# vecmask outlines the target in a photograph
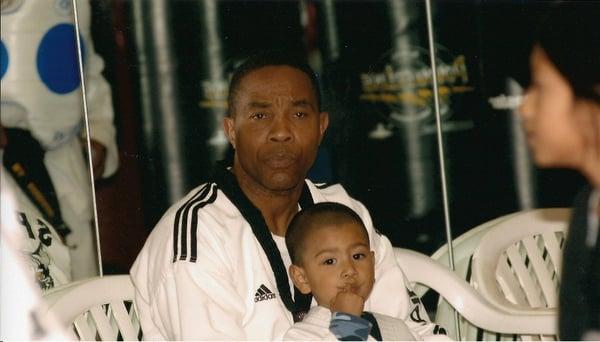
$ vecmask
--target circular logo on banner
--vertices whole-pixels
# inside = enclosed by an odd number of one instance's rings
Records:
[[[391,51],[385,54],[377,64],[373,67],[374,71],[361,74],[361,89],[360,99],[365,102],[386,107],[400,119],[405,115],[413,117],[430,116],[433,99],[432,84],[432,73],[429,61],[429,52],[424,48],[414,46],[402,51]],[[451,96],[474,90],[470,85],[464,55],[454,56],[445,48],[438,46],[437,67],[437,72],[442,115],[447,111]]]
[[[0,79],[2,79],[6,72],[8,68],[9,58],[8,51],[5,46],[3,42],[0,39]]]
[[[23,3],[24,0],[0,0],[0,11],[2,15],[9,14],[10,14],[18,10]]]
[[[42,82],[53,92],[60,94],[65,94],[79,88],[80,82],[76,44],[75,27],[71,24],[62,23],[52,27],[43,37],[39,45],[37,53],[37,69]],[[83,58],[85,61],[85,46],[82,39],[82,52]]]

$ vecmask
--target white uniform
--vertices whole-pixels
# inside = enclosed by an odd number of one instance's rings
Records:
[[[166,212],[149,237],[131,269],[131,276],[136,288],[135,298],[145,339],[156,340],[230,339],[234,340],[257,339],[267,340],[280,339],[293,323],[292,315],[286,308],[277,287],[276,281],[267,256],[256,238],[250,225],[223,191],[225,180],[218,183],[207,183],[195,189]],[[348,205],[361,216],[368,230],[371,246],[375,253],[375,285],[369,299],[365,304],[365,310],[385,314],[405,320],[411,319],[420,324],[416,331],[422,335],[432,334],[436,325],[429,323],[426,313],[418,300],[409,296],[404,276],[395,260],[389,239],[375,232],[369,213],[361,203],[351,198],[339,184],[320,189],[307,179],[306,183],[314,202],[333,201]],[[275,241],[287,268],[289,264],[289,256],[281,237],[276,237]],[[233,174],[222,169],[216,179],[224,179],[237,184]],[[234,196],[244,196],[236,184]]]
[[[29,203],[24,194],[14,193],[15,185],[3,169],[0,173],[1,220],[0,242],[0,340],[4,341],[59,340],[73,340],[77,338],[66,332],[57,319],[51,315],[47,314],[47,308],[39,287],[40,281],[36,283],[35,278],[28,266],[31,266],[31,252],[30,246],[43,244],[51,258],[50,263],[45,266],[49,271],[53,285],[59,285],[65,279],[60,279],[63,270],[54,262],[54,258],[69,257],[68,250],[63,246],[62,255],[56,253],[61,245],[53,231],[50,236],[42,229],[32,229],[33,234],[41,237],[35,244],[26,231],[17,221],[16,212],[28,211],[33,205]],[[51,285],[47,277],[42,284]],[[23,235],[29,236],[24,240]],[[33,265],[38,269],[38,265]]]
[[[10,174],[1,166],[0,177],[2,181],[2,191],[1,198],[3,215],[10,215],[10,217],[3,217],[2,226],[5,236],[9,236],[13,243],[12,247],[20,252],[26,264],[30,269],[31,280],[36,282],[44,292],[57,286],[65,284],[71,281],[71,270],[69,250],[63,243],[52,225],[43,219],[41,214],[17,185]]]
[[[79,139],[83,125],[83,109],[80,84],[74,46],[75,32],[71,0],[11,0],[3,2],[1,20],[1,49],[2,57],[1,78],[1,120],[3,126],[28,130],[39,141],[46,151],[44,160],[58,197],[63,219],[72,231],[68,238],[69,243],[78,247],[72,253],[74,278],[82,278],[98,274],[93,231],[91,226],[92,214],[90,180]],[[78,1],[80,32],[84,47],[84,62],[91,137],[106,147],[106,159],[103,177],[109,176],[117,170],[118,162],[110,87],[101,74],[104,64],[101,58],[94,51],[90,31],[90,6],[88,1]]]

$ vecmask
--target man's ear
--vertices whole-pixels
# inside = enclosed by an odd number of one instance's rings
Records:
[[[299,289],[302,294],[308,294],[312,291],[304,270],[302,267],[295,265],[290,265],[289,269],[289,273],[292,280],[295,286]]]
[[[328,112],[322,112],[320,113],[319,122],[320,120],[319,124],[320,134],[319,143],[321,142],[324,136],[329,123],[329,116]]]
[[[231,144],[234,149],[236,149],[236,141],[234,124],[234,120],[232,117],[228,116],[224,118],[223,123],[223,129],[224,133],[228,140]]]

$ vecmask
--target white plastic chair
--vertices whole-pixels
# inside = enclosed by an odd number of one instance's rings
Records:
[[[44,296],[48,303],[50,313],[56,316],[59,321],[72,330],[80,340],[140,340],[142,336],[136,309],[133,303],[134,293],[134,288],[129,275],[112,275],[87,279],[65,285],[50,292]]]
[[[118,275],[84,280],[56,289],[45,296],[50,306],[50,310],[61,322],[70,327],[81,340],[139,340],[143,336],[133,301],[134,291],[129,275]],[[410,282],[428,287],[435,291],[473,325],[491,331],[508,334],[556,334],[556,312],[510,313],[502,310],[486,301],[480,294],[463,279],[445,266],[420,253],[395,247],[394,253]]]
[[[489,302],[503,311],[517,315],[550,315],[557,316],[558,296],[562,263],[562,253],[571,209],[561,208],[532,210],[521,212],[493,226],[481,239],[479,245],[473,254],[471,283]],[[523,339],[556,339],[556,336],[543,336],[547,334],[537,334],[541,336],[519,336]]]
[[[498,223],[511,217],[516,214],[508,214],[483,223],[467,231],[457,238],[452,241],[455,267],[454,273],[458,275],[461,279],[470,280],[470,274],[471,258],[483,235],[492,227]],[[450,304],[441,296],[436,307],[434,320],[445,328],[449,336],[458,339],[458,335],[456,331],[454,310]],[[459,316],[459,322],[460,336],[462,340],[476,340],[478,336],[478,328],[471,324],[461,316]],[[430,256],[431,258],[440,264],[449,267],[448,252],[448,246],[445,244]],[[423,286],[417,285],[414,290],[419,296],[423,296],[429,288]]]
[[[424,285],[439,293],[448,303],[473,325],[493,332],[505,334],[540,334],[551,335],[557,333],[556,312],[512,313],[504,311],[490,303],[463,279],[446,267],[434,261],[429,257],[420,253],[400,248],[393,248],[397,260],[411,283]]]

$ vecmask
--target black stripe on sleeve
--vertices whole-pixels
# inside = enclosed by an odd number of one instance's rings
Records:
[[[179,235],[179,229],[181,225],[181,218],[182,214],[187,213],[187,209],[193,202],[204,197],[209,188],[209,184],[205,184],[202,188],[197,191],[190,199],[179,208],[174,219],[173,248],[174,253],[173,258],[173,262],[177,261],[179,253],[178,246],[180,240],[182,243],[182,254],[185,255],[186,253],[186,246],[185,242],[187,239],[187,235],[186,231],[182,229],[181,240]],[[187,221],[187,214],[185,214],[184,218],[184,222]]]
[[[193,210],[191,223],[190,228],[191,237],[190,250],[191,248],[190,255],[190,262],[196,262],[197,258],[197,238],[198,222],[197,224],[198,218],[198,211],[206,205],[212,203],[216,200],[217,196],[218,190],[214,183],[211,187],[211,191],[212,193],[209,198],[204,201],[200,202],[197,206],[195,206]]]
[[[188,255],[187,249],[188,233],[188,222],[189,212],[192,207],[197,203],[203,200],[206,196],[210,189],[210,187],[207,183],[202,192],[192,201],[188,203],[185,207],[182,212],[182,217],[178,225],[179,225],[181,231],[180,246],[181,250],[179,260],[186,260]]]

